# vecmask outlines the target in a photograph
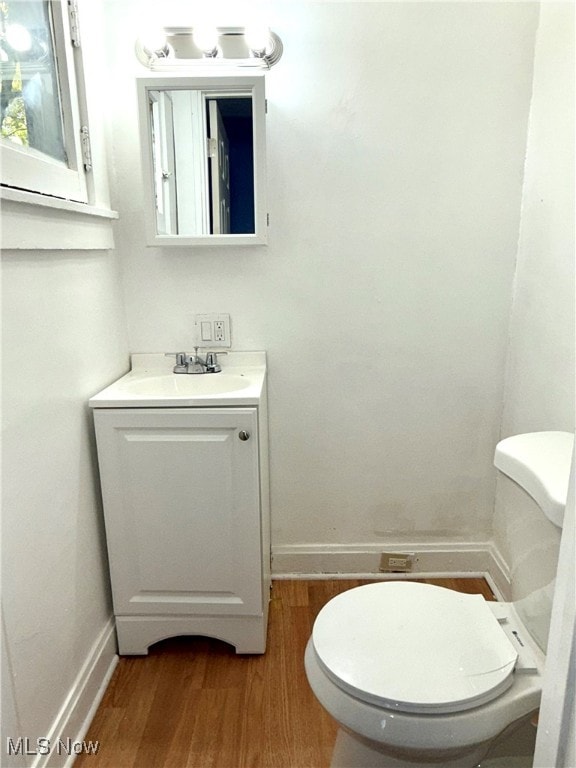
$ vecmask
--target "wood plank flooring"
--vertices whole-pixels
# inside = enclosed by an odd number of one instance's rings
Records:
[[[316,580],[274,581],[271,598],[267,654],[255,656],[237,656],[232,647],[219,641],[196,637],[170,639],[151,647],[148,657],[122,657],[85,739],[100,742],[97,755],[79,755],[74,768],[324,768],[329,765],[336,729],[309,689],[303,665],[304,650],[316,615],[325,603],[340,592],[371,581],[348,580]],[[495,599],[485,579],[423,579],[419,580],[468,593],[480,593],[490,600]]]

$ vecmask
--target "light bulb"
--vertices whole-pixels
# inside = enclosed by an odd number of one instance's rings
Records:
[[[139,38],[140,43],[146,52],[153,54],[159,53],[165,51],[167,44],[166,36],[162,28],[156,27],[151,27],[143,31]]]
[[[195,28],[194,26],[193,35],[194,44],[206,55],[214,55],[218,46],[218,31],[215,27],[209,26],[200,26]]]
[[[254,25],[247,27],[244,34],[247,45],[254,53],[262,55],[265,53],[270,41],[270,28],[264,25]]]

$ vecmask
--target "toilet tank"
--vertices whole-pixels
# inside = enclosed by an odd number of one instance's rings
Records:
[[[562,524],[566,503],[574,440],[574,435],[566,432],[538,432],[509,437],[498,443],[495,451],[494,464],[502,474],[498,476],[495,516],[495,535],[502,553],[510,568],[511,599],[530,633],[545,653],[547,643]]]

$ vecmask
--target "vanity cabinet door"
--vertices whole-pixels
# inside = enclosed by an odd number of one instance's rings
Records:
[[[95,419],[115,615],[257,615],[262,613],[262,565],[257,408],[239,408],[183,409],[103,409],[95,412]]]

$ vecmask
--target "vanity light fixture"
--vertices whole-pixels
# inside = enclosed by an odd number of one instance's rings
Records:
[[[135,47],[136,57],[142,65],[154,71],[181,70],[200,67],[210,67],[216,65],[232,67],[254,67],[268,69],[278,62],[283,52],[282,42],[278,35],[267,27],[164,27],[154,38],[142,37],[137,39]]]

